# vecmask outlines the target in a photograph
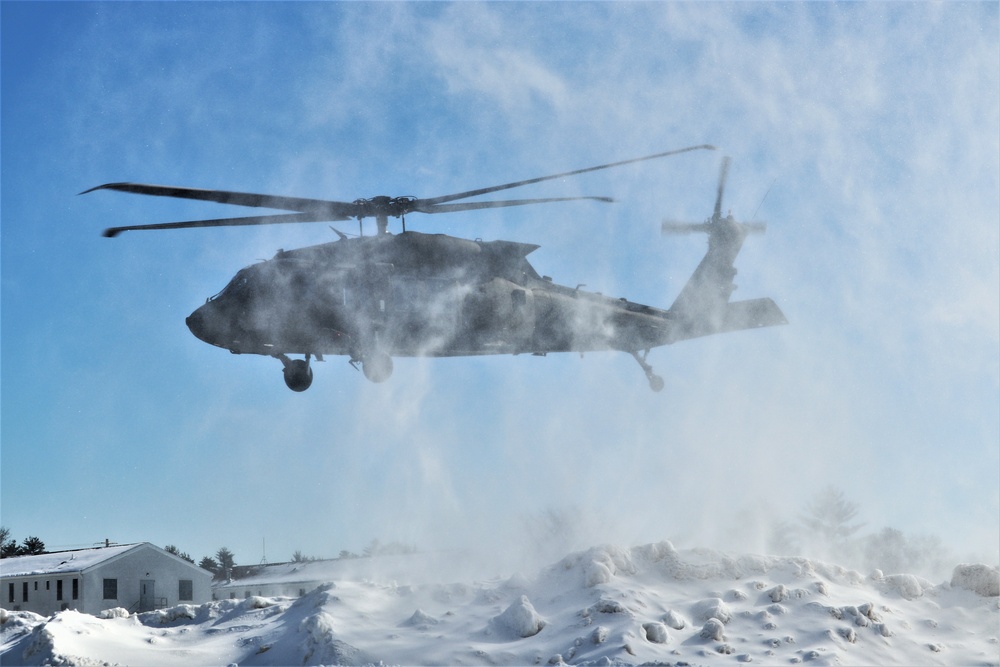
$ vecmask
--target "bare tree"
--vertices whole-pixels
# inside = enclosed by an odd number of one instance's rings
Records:
[[[10,529],[6,527],[0,527],[0,558],[5,558],[18,555],[18,547],[16,541],[10,538],[11,533]]]

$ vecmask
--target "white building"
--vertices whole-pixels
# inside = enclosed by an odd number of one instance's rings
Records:
[[[145,611],[172,606],[182,603],[199,604],[209,601],[211,594],[211,573],[150,543],[138,543],[0,559],[0,606],[12,610],[30,611],[47,616],[57,611],[68,609],[94,614],[110,608],[122,607],[132,612]]]
[[[252,596],[275,597],[301,597],[318,586],[344,577],[342,565],[344,561],[334,560],[264,564],[254,567],[239,567],[232,579],[212,582],[212,599],[244,599]]]

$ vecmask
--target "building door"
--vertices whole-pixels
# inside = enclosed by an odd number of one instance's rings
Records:
[[[140,592],[139,611],[144,612],[156,609],[155,598],[155,580],[144,579],[140,581]]]

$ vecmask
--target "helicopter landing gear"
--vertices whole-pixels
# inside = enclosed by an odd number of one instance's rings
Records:
[[[360,362],[361,369],[367,379],[372,382],[379,383],[386,381],[392,375],[393,369],[393,364],[392,359],[387,353],[380,351],[376,351],[360,356],[353,356],[349,361],[350,365],[357,369]]]
[[[377,383],[383,382],[391,377],[393,370],[393,362],[391,357],[384,352],[374,352],[362,358],[362,370],[366,378],[370,381]]]
[[[309,362],[311,356],[307,354],[305,360],[292,360],[283,354],[275,355],[283,364],[283,373],[286,386],[293,391],[298,392],[302,392],[308,389],[311,385],[313,378],[313,374]]]
[[[640,365],[646,376],[651,390],[655,392],[659,392],[664,388],[665,384],[663,378],[653,372],[652,366],[647,363],[646,360],[650,350],[646,349],[641,355],[636,351],[632,351],[631,354],[636,361]]]

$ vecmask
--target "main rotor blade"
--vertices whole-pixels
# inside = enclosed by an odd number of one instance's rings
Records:
[[[767,225],[765,221],[751,221],[747,222],[739,223],[748,233],[759,233],[761,234],[766,233]]]
[[[721,205],[725,186],[728,174],[731,159],[729,156],[725,156],[722,161],[719,177],[717,193],[714,210],[713,219],[718,219],[721,214]]]
[[[125,231],[146,230],[156,230],[211,227],[260,225],[290,223],[321,222],[329,222],[342,221],[352,219],[346,216],[334,217],[318,213],[292,213],[263,216],[257,216],[165,223],[128,226],[108,228],[103,233],[104,237],[112,238]]]
[[[476,196],[536,183],[540,182],[634,163],[678,154],[701,149],[716,150],[715,146],[707,145],[699,145],[655,154],[647,156],[591,167],[553,175],[540,177],[474,190],[434,198],[418,199],[415,203],[420,207],[424,207]]]
[[[514,200],[507,200],[450,204],[441,204],[418,207],[411,210],[415,212],[430,213],[440,213],[519,206],[542,203],[584,200],[590,200],[611,203],[615,202],[612,198],[606,197],[580,196],[582,197],[549,198]]]
[[[269,208],[334,216],[339,218],[344,216],[353,217],[358,214],[358,206],[353,203],[252,193],[133,183],[109,183],[86,190],[82,194],[104,189],[146,195],[198,200],[252,207]]]

